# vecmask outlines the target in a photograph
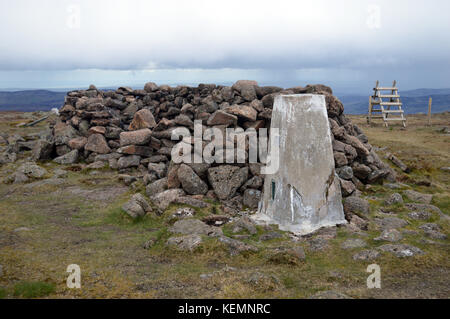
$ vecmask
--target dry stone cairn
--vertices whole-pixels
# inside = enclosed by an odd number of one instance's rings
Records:
[[[46,160],[51,158],[62,164],[103,162],[125,174],[137,169],[147,187],[147,196],[156,199],[174,194],[197,200],[207,197],[221,200],[225,205],[250,206],[255,209],[261,195],[263,180],[257,163],[203,163],[179,164],[172,160],[172,147],[180,142],[171,140],[173,130],[184,128],[194,132],[194,121],[201,121],[203,131],[212,127],[224,130],[228,128],[257,129],[270,127],[274,97],[279,94],[325,94],[331,132],[336,169],[344,197],[351,196],[367,184],[378,182],[385,178],[392,178],[393,172],[380,159],[361,130],[344,115],[344,106],[333,94],[331,88],[321,85],[311,85],[286,89],[273,86],[260,86],[254,81],[238,81],[231,87],[202,83],[198,87],[157,85],[153,83],[147,83],[144,88],[136,90],[126,87],[121,87],[114,91],[102,91],[91,85],[89,89],[69,92],[61,109],[59,118],[52,126],[52,135],[44,142],[37,143],[33,152],[35,160]]]

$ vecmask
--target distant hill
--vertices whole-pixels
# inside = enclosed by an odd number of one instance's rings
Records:
[[[407,114],[424,113],[428,113],[428,103],[430,96],[433,100],[432,107],[432,113],[439,113],[447,111],[450,111],[450,89],[418,89],[414,90],[399,92],[404,106],[403,108]],[[345,109],[345,113],[352,114],[366,114],[368,110],[369,96],[369,92],[367,96],[355,95],[348,95],[338,96],[344,105]]]
[[[0,92],[0,111],[48,111],[54,108],[59,108],[63,105],[66,92],[57,92],[45,90],[28,90],[26,91],[4,92]]]

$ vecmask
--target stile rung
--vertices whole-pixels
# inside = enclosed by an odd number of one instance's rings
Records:
[[[377,87],[379,88],[374,88],[375,91],[396,91],[399,89],[395,87]]]
[[[400,102],[391,102],[377,101],[373,101],[372,105],[373,104],[375,105],[392,106],[400,106],[403,104]]]
[[[402,110],[385,110],[384,113],[404,113],[404,111]]]
[[[396,118],[386,118],[385,121],[404,121],[404,119],[400,117]]]

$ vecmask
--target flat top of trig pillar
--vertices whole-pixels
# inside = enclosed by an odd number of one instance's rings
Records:
[[[306,94],[280,94],[276,96],[287,97],[306,97],[321,96],[325,96],[325,94],[313,94],[310,93]]]

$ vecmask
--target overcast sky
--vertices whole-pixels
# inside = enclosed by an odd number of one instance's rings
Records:
[[[194,84],[202,82],[229,83],[239,79],[254,79],[263,84],[272,84],[286,87],[311,83],[325,83],[342,92],[368,93],[377,79],[387,83],[396,78],[402,89],[450,87],[450,1],[446,0],[369,0],[307,0],[254,0],[159,0],[0,0],[0,88],[51,88],[84,87],[92,83],[100,87],[121,85],[140,86],[149,81],[172,84]]]

